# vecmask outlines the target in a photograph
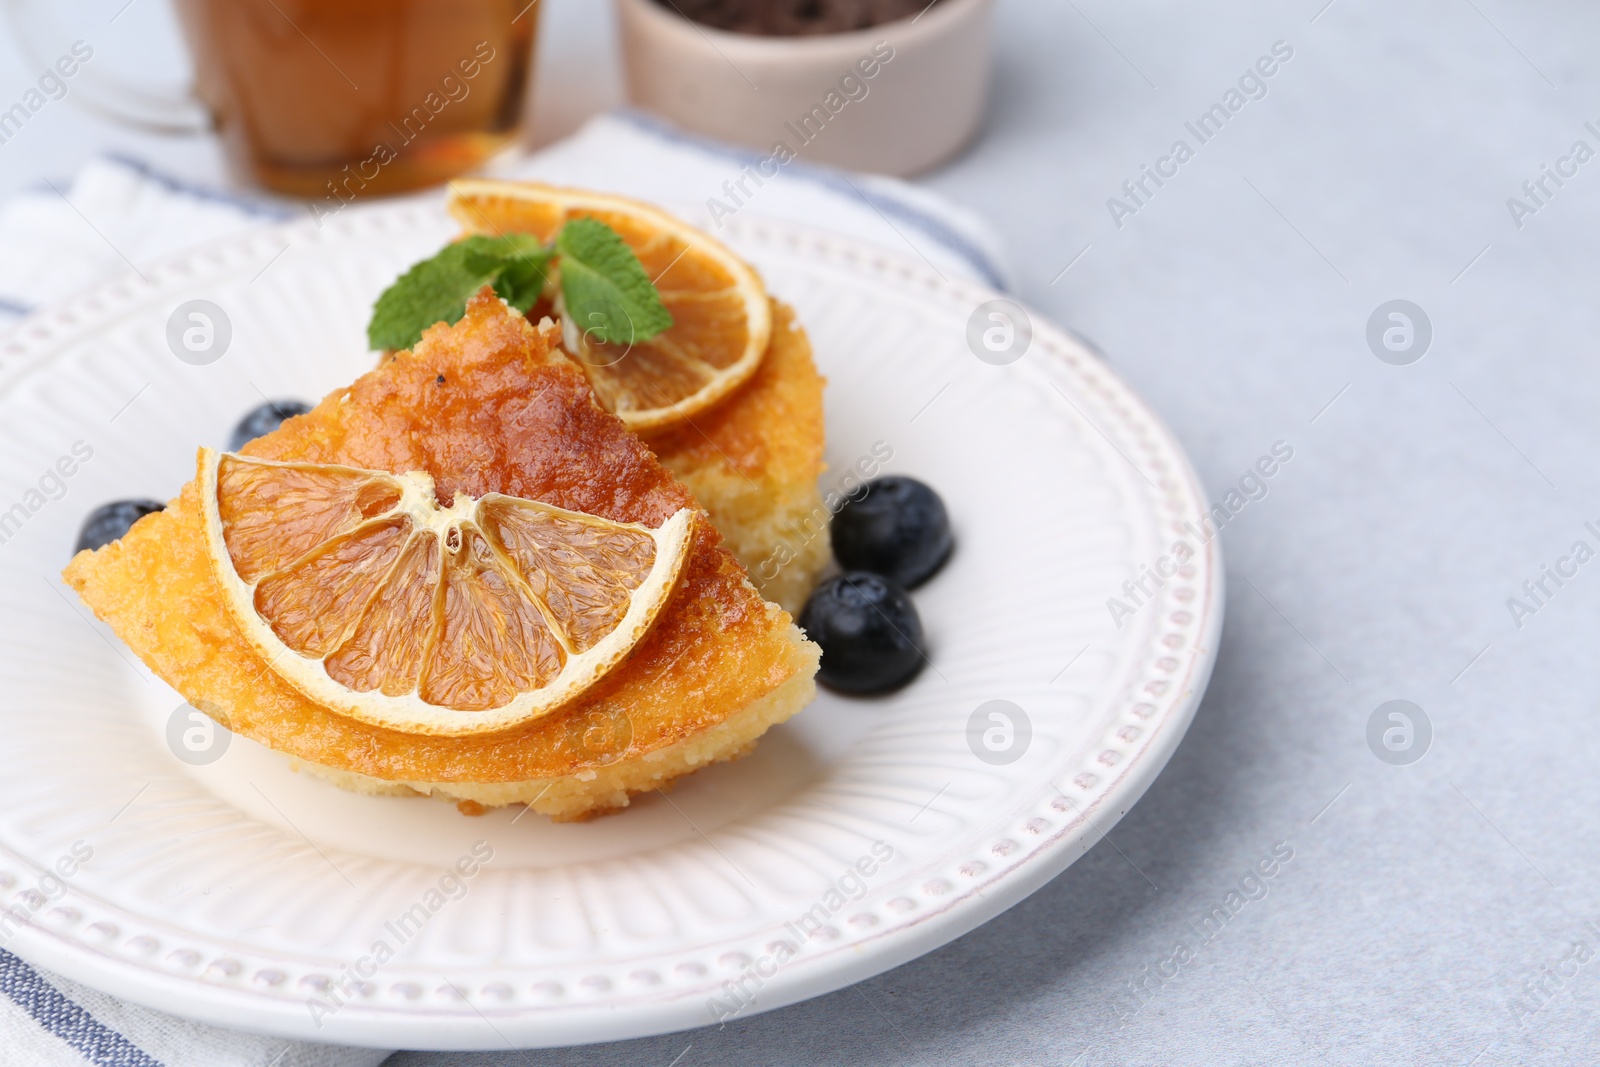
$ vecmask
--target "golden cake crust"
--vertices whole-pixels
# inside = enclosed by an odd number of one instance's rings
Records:
[[[406,734],[352,721],[310,702],[265,667],[240,634],[225,607],[207,559],[197,487],[191,482],[166,511],[145,517],[120,541],[74,558],[64,575],[88,605],[158,674],[192,703],[247,737],[325,768],[392,782],[493,784],[577,776],[668,750],[713,729],[802,675],[807,700],[817,656],[784,611],[762,600],[710,524],[702,524],[680,584],[657,624],[626,662],[567,709],[490,737],[440,738]],[[433,326],[413,353],[402,353],[245,450],[272,459],[338,463],[393,471],[424,470],[434,477],[440,498],[500,491],[622,521],[655,525],[694,500],[642,443],[595,403],[579,368],[550,347],[550,339],[486,291],[473,299],[459,324]],[[805,702],[785,699],[785,718]],[[562,814],[583,815],[581,802]]]
[[[645,437],[660,459],[690,490],[705,509],[764,596],[797,614],[831,556],[827,526],[830,516],[824,507],[818,483],[824,469],[824,379],[816,369],[808,337],[789,307],[773,299],[773,326],[769,349],[757,374],[731,397],[676,429]]]

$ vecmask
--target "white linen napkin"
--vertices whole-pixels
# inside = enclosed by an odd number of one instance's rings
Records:
[[[0,1067],[82,1067],[85,1062],[101,1067],[374,1067],[390,1056],[389,1050],[355,1049],[305,1043],[214,1027],[133,1005],[29,966],[13,954],[0,950]]]
[[[939,271],[1006,289],[1010,278],[992,231],[974,216],[937,196],[897,180],[848,173],[792,161],[759,186],[744,176],[764,155],[683,134],[639,113],[621,112],[596,118],[570,138],[534,154],[503,157],[490,166],[491,173],[618,192],[668,206],[714,233],[727,214],[746,211],[840,231],[928,261]],[[108,156],[89,163],[69,182],[52,182],[12,198],[0,208],[0,329],[31,311],[163,255],[265,222],[313,216],[304,204],[196,186],[126,157]],[[317,209],[325,213],[338,205],[331,200]]]
[[[666,205],[713,232],[727,213],[744,211],[832,229],[926,260],[942,273],[1007,288],[1008,276],[992,233],[974,217],[934,195],[896,180],[844,173],[792,161],[759,183],[746,174],[764,155],[684,135],[638,113],[622,112],[594,119],[574,136],[539,152],[495,160],[491,173],[619,192]],[[179,249],[275,221],[313,216],[305,204],[194,186],[131,158],[105,157],[86,165],[70,183],[52,182],[0,205],[0,332],[21,321],[33,310]],[[374,1067],[390,1053],[302,1043],[221,1029],[130,1004],[39,969],[0,948],[0,1067],[242,1067]]]

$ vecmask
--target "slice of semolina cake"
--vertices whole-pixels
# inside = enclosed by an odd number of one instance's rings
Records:
[[[624,807],[629,797],[716,761],[740,756],[771,726],[792,716],[812,699],[819,653],[783,609],[764,601],[711,525],[702,522],[683,577],[654,627],[629,658],[566,709],[492,736],[442,737],[403,733],[350,720],[310,701],[266,667],[238,630],[224,604],[208,558],[197,485],[191,481],[167,510],[145,517],[120,541],[73,558],[64,577],[145,663],[191,702],[235,731],[293,757],[344,787],[366,792],[422,792],[473,805],[527,804],[560,820],[580,819]],[[616,417],[600,410],[580,368],[554,349],[555,327],[536,328],[486,289],[473,299],[458,324],[433,326],[413,352],[403,352],[244,450],[266,459],[340,464],[396,472],[423,470],[434,478],[438,499],[498,492],[653,528],[694,499]]]

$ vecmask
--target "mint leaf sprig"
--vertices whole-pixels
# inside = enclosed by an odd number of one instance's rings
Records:
[[[634,344],[656,336],[672,326],[673,320],[635,253],[612,228],[594,218],[575,218],[565,224],[549,247],[529,234],[472,235],[415,264],[378,297],[368,328],[368,341],[373,349],[410,349],[420,340],[424,330],[438,322],[456,323],[464,315],[466,302],[486,284],[518,311],[526,313],[544,293],[553,275],[559,278],[561,311],[567,320],[569,337],[580,335],[592,343]]]
[[[563,316],[575,331],[592,343],[615,343],[627,345],[654,337],[672,326],[673,320],[635,253],[612,228],[593,218],[575,218],[564,225],[553,244],[559,258]]]

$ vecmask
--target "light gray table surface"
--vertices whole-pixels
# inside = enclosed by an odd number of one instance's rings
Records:
[[[1596,279],[1600,158],[1531,202],[1521,190],[1600,128],[1600,8],[1575,2],[1311,0],[1187,4],[1169,0],[1001,0],[996,91],[986,130],[967,155],[921,181],[985,216],[1004,237],[1024,300],[1089,338],[1168,421],[1217,499],[1280,440],[1295,454],[1226,531],[1228,619],[1213,682],[1185,742],[1147,795],[1099,846],[1034,896],[958,942],[852,989],[717,1028],[581,1049],[473,1054],[398,1054],[390,1065],[949,1064],[1580,1064],[1600,1061],[1600,838],[1596,693],[1600,672],[1600,563],[1589,563],[1518,619],[1507,603],[1600,527]],[[549,0],[534,136],[546,142],[621,98],[609,7],[594,0]],[[215,144],[135,136],[63,104],[0,149],[0,194],[70,172],[95,152],[121,149],[203,180],[224,180]],[[1106,202],[1170,148],[1277,41],[1294,50],[1254,99],[1118,227]],[[1432,324],[1431,348],[1412,365],[1382,363],[1366,342],[1368,316],[1392,298],[1416,302]],[[1391,699],[1415,701],[1433,726],[1426,756],[1405,767],[1380,761],[1366,739],[1369,716]],[[1203,948],[1195,928],[1281,842],[1294,854]],[[0,50],[0,92],[14,97],[30,76],[8,41]],[[1156,975],[1181,941],[1195,953],[1171,978]],[[1540,209],[1517,222],[1506,201],[1515,196]]]

